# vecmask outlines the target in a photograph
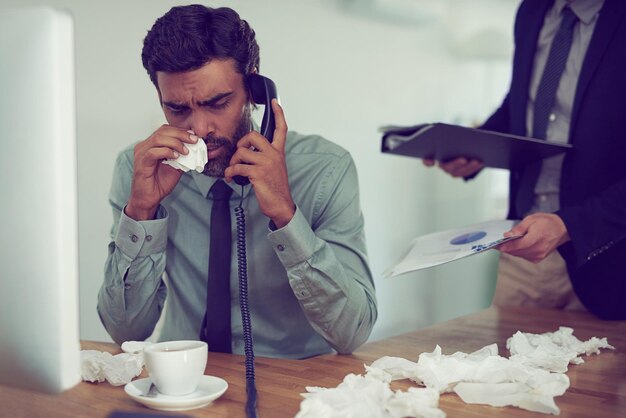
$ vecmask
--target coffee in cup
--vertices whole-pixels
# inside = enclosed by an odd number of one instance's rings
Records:
[[[189,340],[187,341],[168,341],[148,345],[144,349],[144,360],[151,380],[155,385],[158,391],[163,394],[176,396],[189,394],[195,391],[205,370],[208,350],[206,342]]]

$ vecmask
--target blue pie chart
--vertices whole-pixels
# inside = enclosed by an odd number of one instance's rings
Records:
[[[483,231],[475,231],[473,232],[465,233],[454,238],[450,242],[450,244],[455,245],[462,245],[474,242],[483,238],[488,234]]]

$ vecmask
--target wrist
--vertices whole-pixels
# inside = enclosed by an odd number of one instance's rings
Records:
[[[156,213],[157,207],[151,208],[140,208],[135,206],[132,201],[129,201],[124,209],[124,212],[127,216],[136,221],[143,221],[150,220],[154,219]]]
[[[558,243],[557,246],[559,246],[565,243],[570,241],[571,239],[567,231],[561,236],[561,238]]]
[[[568,229],[563,220],[558,214],[553,214],[553,216],[555,216],[557,220],[558,226],[560,229],[560,237],[557,246],[559,246],[571,240]]]
[[[295,214],[296,209],[295,204],[289,208],[288,208],[277,215],[272,217],[271,219],[277,229],[283,228],[285,226],[289,223]]]

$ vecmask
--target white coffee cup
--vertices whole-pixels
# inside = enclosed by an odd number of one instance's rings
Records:
[[[167,395],[185,395],[195,391],[205,370],[208,350],[206,342],[188,340],[190,341],[168,341],[149,345],[144,348],[144,359],[150,378],[160,393]]]

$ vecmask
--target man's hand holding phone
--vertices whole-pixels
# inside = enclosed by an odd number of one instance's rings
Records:
[[[258,132],[252,131],[240,139],[237,145],[237,150],[231,159],[230,164],[225,171],[225,181],[231,181],[234,176],[239,175],[247,177],[252,185],[262,212],[273,221],[278,228],[285,226],[293,217],[296,207],[290,192],[285,156],[285,146],[287,131],[287,125],[283,111],[277,100],[273,99],[271,103],[276,125],[273,136],[274,141],[270,142]]]
[[[193,144],[198,141],[198,137],[187,132],[169,125],[163,125],[145,140],[137,144],[134,149],[134,163],[133,178],[130,197],[125,210],[126,215],[135,220],[148,220],[153,219],[159,204],[174,188],[182,176],[183,172],[161,162],[167,159],[175,159],[181,154],[187,154],[189,150],[183,145],[186,143]]]

